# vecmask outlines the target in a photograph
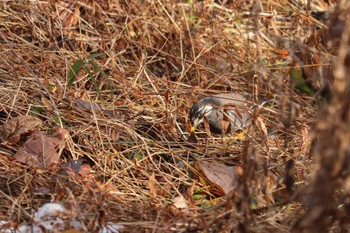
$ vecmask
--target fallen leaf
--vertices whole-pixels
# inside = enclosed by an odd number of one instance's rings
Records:
[[[235,188],[238,184],[237,177],[239,173],[239,167],[227,166],[223,164],[212,162],[214,161],[199,161],[195,163],[195,167],[200,174],[211,184],[213,192],[214,192],[218,195],[224,195],[228,193]]]
[[[156,184],[155,173],[153,172],[151,176],[150,175],[149,180],[148,187],[150,191],[150,200],[152,204],[156,203],[157,197]]]
[[[176,197],[175,197],[173,201],[173,206],[177,208],[180,212],[185,213],[189,213],[189,208],[185,198],[181,195],[180,195]]]
[[[76,99],[76,105],[80,110],[87,111],[91,112],[102,113],[102,111],[100,107],[95,103],[90,102],[80,99]]]
[[[94,112],[98,114],[102,114],[109,117],[114,117],[116,116],[114,112],[110,110],[103,110],[98,104],[91,102],[86,101],[81,99],[77,99],[76,101],[76,105],[78,109],[85,111],[92,112],[90,113]]]
[[[0,127],[0,141],[7,141],[11,143],[15,143],[19,141],[22,135],[29,133],[33,131],[42,124],[41,120],[37,118],[32,116],[27,115],[25,116],[19,116],[12,119],[7,122]]]
[[[57,4],[57,9],[59,9],[59,11],[55,11],[53,15],[54,20],[55,19],[59,19],[61,22],[62,30],[63,34],[65,34],[70,30],[74,29],[78,23],[79,22],[80,12],[79,6],[74,4],[75,3],[68,3],[60,1],[58,1]]]
[[[191,132],[189,137],[188,140],[189,143],[197,143],[197,140],[195,136],[194,132]]]
[[[54,108],[50,101],[46,98],[44,97],[41,98],[43,104],[48,110],[52,111]]]
[[[80,168],[78,174],[82,177],[88,177],[88,174],[89,176],[92,172],[92,170],[89,164],[83,164]]]
[[[45,135],[39,131],[34,132],[25,143],[22,148],[19,149],[15,155],[16,160],[20,162],[40,168],[46,168],[53,164],[57,162],[65,146],[65,141],[68,135],[68,131],[62,128],[58,128],[57,132],[55,137],[50,137]]]
[[[71,160],[63,164],[62,167],[63,168],[60,173],[63,174],[70,176],[71,178],[76,180],[80,180],[83,178],[89,178],[89,176],[91,173],[91,169],[90,165],[86,164],[83,164],[83,160],[79,159],[80,160]]]

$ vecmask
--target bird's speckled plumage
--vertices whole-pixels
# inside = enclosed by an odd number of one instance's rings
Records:
[[[228,118],[227,119],[229,123],[226,133],[234,132],[245,128],[251,124],[251,119],[248,111],[249,109],[247,106],[247,101],[242,95],[236,94],[231,93],[229,94],[219,94],[203,98],[194,104],[190,111],[189,115],[195,129],[197,126],[203,122],[205,117],[207,119],[210,127],[210,131],[213,133],[221,134],[223,130],[223,124],[224,114],[227,114]]]

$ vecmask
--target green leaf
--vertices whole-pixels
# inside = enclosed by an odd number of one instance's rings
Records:
[[[139,161],[142,159],[143,155],[140,153],[138,153],[134,155],[134,158],[138,159],[136,160]]]
[[[76,60],[75,62],[70,69],[68,75],[68,88],[71,87],[75,80],[77,76],[77,75],[81,68],[84,64],[83,60],[81,59]]]
[[[96,93],[97,91],[99,97],[101,96],[101,92],[99,87],[97,83],[95,78],[94,77],[94,76],[88,68],[89,67],[84,67],[84,69],[89,76],[89,77],[93,84],[96,90]]]
[[[211,202],[209,200],[203,199],[200,204],[201,207],[207,209],[211,208],[212,206]]]
[[[32,106],[31,109],[31,113],[29,114],[35,117],[40,118],[41,113],[45,110],[44,109],[43,107],[36,106]]]
[[[91,61],[89,61],[89,64],[91,64],[95,70],[99,72],[105,77],[107,77],[107,74],[102,70],[101,69],[95,62]]]
[[[87,58],[88,59],[90,59],[102,56],[104,54],[102,53],[98,53],[94,54],[90,54]]]
[[[255,203],[251,203],[250,205],[250,209],[257,209],[257,204]]]
[[[314,96],[315,94],[315,93],[308,85],[304,79],[302,75],[302,71],[295,68],[291,68],[289,72],[290,76],[294,83],[296,89],[302,93],[306,94],[310,96]]]
[[[203,199],[203,195],[201,194],[193,194],[192,197],[194,200],[199,200]]]

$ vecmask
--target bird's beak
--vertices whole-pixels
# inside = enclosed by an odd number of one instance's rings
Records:
[[[193,122],[193,124],[190,130],[190,133],[193,133],[201,122],[203,120],[196,118]]]

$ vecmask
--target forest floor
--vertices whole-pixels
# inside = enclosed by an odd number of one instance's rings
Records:
[[[135,1],[110,1],[84,0],[78,1],[0,0],[0,232],[29,232],[93,232],[343,232],[349,228],[350,210],[349,194],[350,118],[350,81],[346,79],[350,66],[347,57],[349,46],[350,7],[348,1],[292,1],[288,0],[228,1]],[[243,132],[245,136],[208,134],[202,126],[195,133],[196,143],[188,141],[191,124],[188,114],[193,104],[200,98],[213,94],[234,92],[246,96],[252,107],[252,126]]]

